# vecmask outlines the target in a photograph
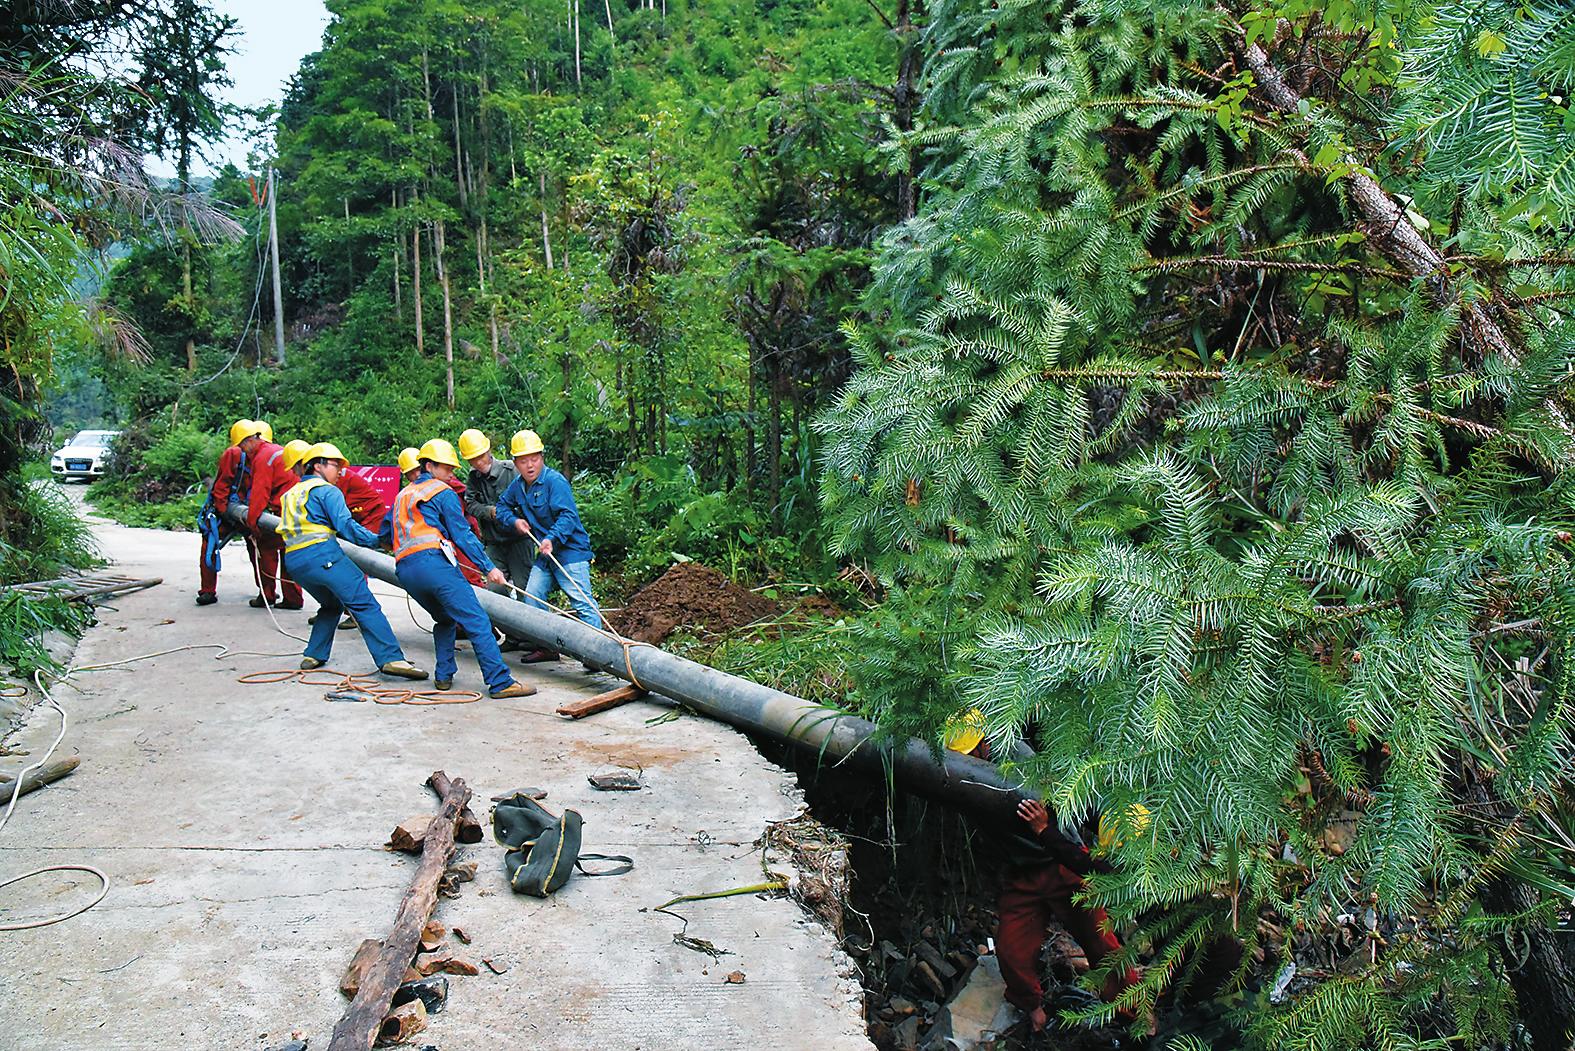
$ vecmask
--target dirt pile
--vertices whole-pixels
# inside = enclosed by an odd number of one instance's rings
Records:
[[[630,638],[658,644],[680,628],[691,628],[706,634],[721,635],[782,611],[776,601],[748,591],[718,571],[690,561],[674,565],[655,581],[638,591],[612,619],[617,629]]]

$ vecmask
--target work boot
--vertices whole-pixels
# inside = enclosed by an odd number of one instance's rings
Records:
[[[338,626],[338,630],[347,630],[356,629],[358,626],[353,616],[347,614]]]
[[[322,616],[322,611],[320,607],[319,610],[313,613],[307,620],[308,625],[315,625],[320,617]]]
[[[211,592],[199,592],[196,597],[196,605],[201,606],[205,606],[217,603],[218,600],[216,594]]]
[[[507,653],[525,649],[525,644],[519,640],[511,637],[505,637],[499,644],[500,652]]]
[[[439,691],[447,691],[451,689],[453,684],[452,679],[438,679],[433,681],[435,689]]]
[[[427,678],[427,672],[415,666],[406,660],[395,660],[381,666],[380,671],[385,674],[413,680],[421,680]]]
[[[285,601],[277,604],[276,607],[278,609],[292,611],[298,611],[304,609],[304,602],[300,601],[292,602]]]
[[[492,699],[503,699],[530,696],[537,692],[536,688],[516,681],[506,687],[489,692]]]
[[[299,666],[301,670],[312,670],[325,666],[325,661],[307,656],[302,659]]]
[[[260,609],[276,604],[271,601],[266,599],[261,593],[249,600],[248,604],[251,608]]]
[[[525,654],[520,659],[520,664],[533,664],[559,661],[560,656],[557,652],[545,649],[538,649]]]

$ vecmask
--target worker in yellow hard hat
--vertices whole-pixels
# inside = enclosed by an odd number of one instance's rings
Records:
[[[1103,909],[1080,904],[1073,899],[1084,887],[1084,876],[1090,871],[1112,871],[1099,854],[1088,851],[1081,830],[1059,824],[1039,799],[1020,799],[1015,813],[1030,835],[1014,834],[1003,840],[1008,861],[997,903],[998,926],[995,940],[1006,1000],[1025,1012],[1036,1033],[1049,1023],[1037,964],[1052,918],[1065,928],[1083,949],[1090,968],[1097,968],[1102,960],[1123,948]],[[1140,980],[1136,970],[1128,968],[1109,975],[1100,995],[1111,1003],[1129,986]],[[1118,1010],[1118,1017],[1131,1021],[1132,1009]]]
[[[300,476],[302,472],[302,460],[305,454],[313,448],[313,444],[300,439],[294,439],[284,444],[281,459],[284,469]]]
[[[504,574],[494,566],[466,520],[460,500],[448,485],[461,463],[452,446],[443,439],[431,439],[419,449],[417,478],[397,495],[392,513],[386,519],[380,539],[393,550],[399,584],[434,617],[433,633],[436,655],[433,684],[442,691],[451,688],[457,667],[455,652],[456,625],[465,629],[492,697],[499,699],[532,695],[536,689],[516,682],[503,662],[490,622],[457,565],[456,550],[463,551],[486,576],[488,583],[502,583]]]
[[[516,532],[500,528],[497,522],[496,506],[502,494],[518,475],[511,461],[494,456],[490,439],[479,429],[468,429],[459,436],[457,454],[471,466],[462,502],[467,516],[476,524],[478,533],[490,558],[516,588],[524,588],[535,553],[533,546],[523,542]],[[521,640],[506,636],[500,648],[504,652],[524,648]],[[497,592],[509,595],[510,588],[506,585],[490,587]]]
[[[248,604],[255,608],[272,607],[284,610],[299,610],[303,608],[303,594],[281,563],[282,545],[275,534],[260,528],[259,519],[264,512],[278,514],[281,497],[300,480],[293,470],[285,466],[283,449],[268,438],[273,432],[263,421],[255,421],[259,432],[252,441],[256,441],[255,450],[247,452],[251,476],[247,503],[247,528],[252,532],[258,553],[257,559],[259,592]]]
[[[259,419],[254,422],[258,432],[263,442],[272,443],[274,439],[274,433],[271,425],[267,422]]]
[[[321,604],[300,665],[304,670],[322,667],[329,659],[340,612],[347,609],[355,618],[368,649],[382,673],[409,679],[426,679],[426,672],[407,661],[378,602],[371,593],[363,574],[345,555],[337,537],[343,537],[361,546],[376,547],[378,536],[355,521],[337,484],[348,462],[336,446],[325,442],[309,446],[296,456],[304,478],[281,498],[281,522],[278,533],[284,544],[284,563],[293,578]]]
[[[414,447],[406,447],[399,452],[397,459],[398,467],[401,473],[403,484],[408,484],[413,481],[419,470],[419,450]]]
[[[229,445],[220,455],[206,500],[198,515],[198,530],[201,537],[201,548],[199,565],[200,581],[195,604],[205,606],[217,603],[217,575],[221,566],[220,550],[239,530],[224,518],[232,495],[244,497],[249,490],[250,476],[247,449],[256,447],[261,441],[261,425],[255,421],[240,418],[228,430]],[[246,548],[255,573],[257,553],[250,537],[246,536]]]
[[[535,555],[525,586],[528,600],[546,610],[553,589],[561,589],[582,622],[600,630],[603,621],[592,591],[590,565],[594,556],[586,529],[580,519],[570,483],[561,473],[545,465],[544,446],[537,432],[525,428],[512,435],[509,450],[519,477],[506,489],[497,506],[497,519],[500,529],[513,531],[526,539]],[[558,659],[552,651],[541,650],[525,655],[524,662]]]

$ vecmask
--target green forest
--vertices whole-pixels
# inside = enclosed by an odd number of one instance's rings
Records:
[[[34,579],[81,554],[80,527],[33,479],[57,429],[110,424],[125,430],[91,499],[124,522],[189,529],[231,421],[265,418],[281,439],[333,440],[354,463],[392,463],[399,449],[476,426],[498,442],[528,426],[573,485],[613,602],[685,559],[743,583],[825,594],[831,613],[749,634],[681,642],[707,662],[853,712],[940,748],[948,722],[977,707],[991,752],[1065,817],[1104,812],[1122,830],[1087,898],[1107,908],[1127,947],[1103,968],[1140,970],[1119,1004],[1135,1015],[1206,1005],[1229,1020],[1229,1046],[1269,1049],[1567,1049],[1575,1029],[1575,573],[1575,18],[1556,0],[1070,0],[469,0],[329,0],[330,26],[273,111],[245,115],[219,102],[234,26],[199,0],[123,4],[26,0],[0,19],[0,580]],[[258,127],[253,166],[193,175],[219,137],[246,121]],[[275,349],[267,203],[276,206],[285,347]],[[175,167],[169,185],[141,174],[144,155]],[[1162,1046],[1195,1051],[1211,1044],[1182,1034]]]

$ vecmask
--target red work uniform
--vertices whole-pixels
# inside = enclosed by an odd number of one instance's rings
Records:
[[[243,494],[249,491],[250,478],[249,463],[239,446],[230,446],[221,454],[210,491],[215,513],[219,516],[221,536],[231,535],[236,529],[223,519],[232,494]],[[217,572],[211,568],[208,541],[205,533],[200,556],[200,594],[216,594]],[[255,569],[257,562],[256,548],[250,536],[246,536],[245,541],[248,557]]]
[[[294,472],[285,468],[282,461],[283,447],[269,442],[261,442],[251,457],[251,480],[247,524],[256,540],[262,594],[269,606],[277,603],[276,580],[283,597],[282,606],[299,609],[303,604],[302,591],[281,564],[283,541],[273,532],[260,532],[257,524],[260,515],[266,511],[279,515],[281,497],[301,480]]]
[[[1043,991],[1038,970],[1038,959],[1052,918],[1061,923],[1083,949],[1090,968],[1096,968],[1107,955],[1121,948],[1121,942],[1110,929],[1106,910],[1077,905],[1071,897],[1085,886],[1081,874],[1095,867],[1086,848],[1060,835],[1053,820],[1037,838],[1024,831],[1007,843],[1009,852],[1017,855],[1003,882],[998,901],[997,953],[1005,988],[1004,999],[1026,1012],[1042,1006]],[[1125,988],[1140,980],[1135,969],[1112,975],[1102,990],[1102,998],[1112,1003]]]
[[[461,573],[465,580],[475,586],[485,586],[485,576],[457,546],[454,551]],[[447,483],[459,499],[462,509],[465,504],[464,497],[468,487],[456,477],[452,477]],[[466,520],[472,531],[480,538],[481,533],[478,521],[472,516],[466,515]]]
[[[352,518],[374,534],[379,532],[388,509],[380,494],[366,479],[348,470],[343,470],[337,486],[344,496]]]

